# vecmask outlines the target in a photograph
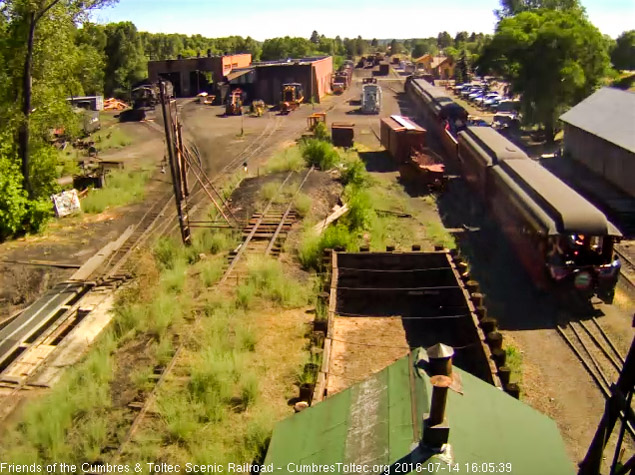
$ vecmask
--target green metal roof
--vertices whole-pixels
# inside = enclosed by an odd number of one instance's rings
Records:
[[[430,463],[442,460],[435,456],[427,460],[417,445],[421,437],[423,414],[429,410],[431,387],[428,376],[411,361],[417,362],[419,349],[412,354],[400,360],[364,381],[280,422],[276,425],[264,464],[273,464],[275,473],[300,473],[298,466],[315,464],[312,473],[345,473],[334,464],[390,465],[398,461],[424,460],[423,465],[432,468]],[[418,473],[470,473],[465,464],[479,463],[510,463],[513,475],[562,475],[575,473],[555,423],[547,417],[478,378],[454,367],[461,381],[463,394],[449,390],[446,413],[450,429],[449,443],[453,464],[458,464],[459,472],[449,472],[446,467],[438,471],[428,470]],[[322,469],[314,470],[318,465],[328,465],[335,470]]]

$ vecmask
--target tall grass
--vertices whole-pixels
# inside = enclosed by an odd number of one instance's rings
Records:
[[[287,148],[273,156],[267,163],[266,168],[266,173],[277,173],[293,171],[297,172],[303,169],[305,165],[300,148],[297,146]]]
[[[289,276],[285,275],[282,265],[279,261],[270,258],[254,257],[248,261],[248,274],[245,280],[237,289],[237,303],[241,308],[250,309],[256,297],[268,300],[285,308],[303,307],[308,301],[309,294],[307,288]]]
[[[149,169],[145,169],[140,171],[134,171],[116,170],[107,175],[106,184],[103,188],[93,190],[82,200],[81,205],[84,212],[93,214],[102,212],[108,208],[126,205],[135,202],[141,201],[145,194],[145,186],[150,177],[151,173]]]
[[[296,212],[298,216],[302,218],[308,215],[312,205],[312,200],[309,196],[305,194],[300,192],[295,196],[293,204]]]

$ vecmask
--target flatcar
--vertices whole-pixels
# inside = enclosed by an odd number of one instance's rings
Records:
[[[489,127],[469,127],[458,134],[458,159],[462,173],[470,187],[483,198],[511,243],[523,266],[536,284],[541,288],[556,288],[567,291],[571,290],[588,298],[595,294],[608,301],[612,299],[619,272],[619,267],[614,255],[614,244],[622,237],[619,231],[602,212],[545,168],[533,161],[517,146]]]

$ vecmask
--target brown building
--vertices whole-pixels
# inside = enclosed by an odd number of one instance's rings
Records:
[[[209,89],[210,78],[213,85],[223,82],[233,69],[249,67],[251,63],[251,54],[241,54],[214,56],[209,55],[205,57],[158,61],[148,61],[148,77],[151,82],[156,82],[160,77],[169,80],[174,84],[175,95],[181,97],[193,96],[201,92]]]
[[[449,79],[453,77],[455,64],[452,58],[444,56],[433,56],[430,54],[426,54],[416,59],[415,58],[414,62],[418,70],[423,70],[424,73],[432,75],[435,79]]]
[[[635,94],[617,89],[606,87],[597,91],[561,116],[560,120],[564,123],[564,140],[565,152],[572,158],[629,195],[635,197]]]
[[[303,86],[305,101],[308,102],[312,99],[318,103],[326,94],[331,92],[330,85],[333,72],[333,62],[331,56],[263,62],[254,64],[255,72],[254,98],[262,99],[269,104],[276,104],[280,101],[282,85],[286,83],[299,83]]]

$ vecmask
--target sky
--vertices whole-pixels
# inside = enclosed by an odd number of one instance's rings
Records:
[[[208,37],[222,37],[231,35],[250,36],[258,41],[279,36],[294,36],[309,37],[313,29],[328,37],[356,37],[360,34],[364,39],[417,38],[435,36],[441,31],[447,31],[454,36],[459,31],[493,33],[496,21],[493,11],[500,6],[498,0],[318,0],[308,2],[285,0],[242,0],[233,2],[228,0],[119,0],[116,5],[94,12],[93,19],[100,23],[132,21],[141,32],[199,34]],[[581,0],[590,20],[603,33],[615,38],[623,31],[635,28],[635,0]]]

